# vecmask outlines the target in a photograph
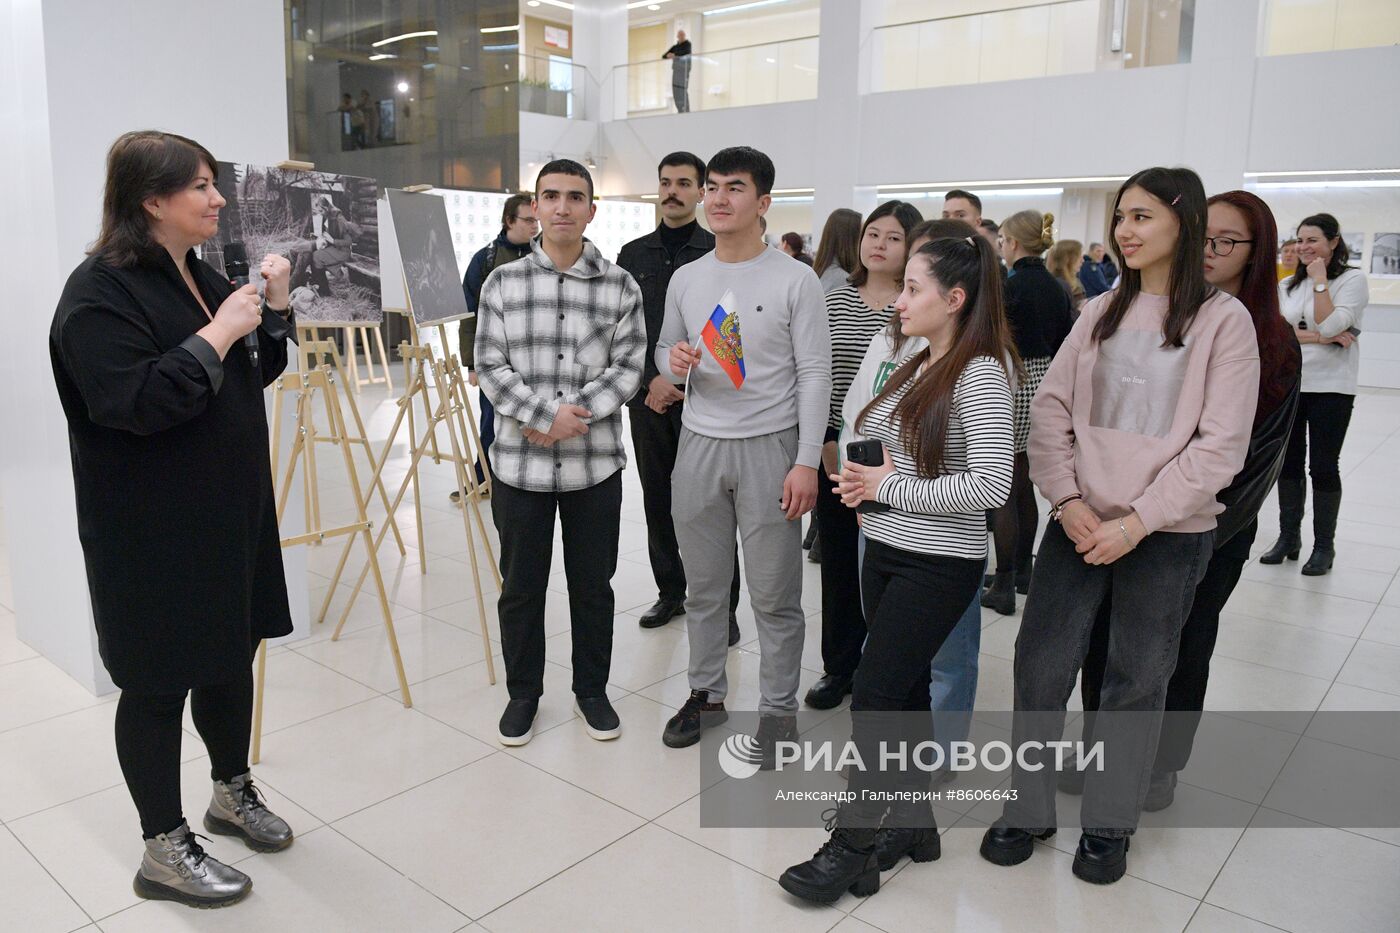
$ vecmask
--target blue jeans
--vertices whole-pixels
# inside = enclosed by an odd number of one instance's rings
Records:
[[[981,625],[980,587],[931,663],[931,708],[933,712],[935,739],[948,756],[951,752],[948,743],[966,741],[969,734],[977,686]]]
[[[937,739],[947,757],[950,751],[947,743],[966,740],[969,734],[977,683],[981,626],[980,587],[931,663],[931,703]],[[862,531],[858,540],[858,561],[863,566],[867,541]]]

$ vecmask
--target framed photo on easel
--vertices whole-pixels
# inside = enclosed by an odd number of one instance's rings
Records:
[[[222,246],[241,240],[247,249],[254,277],[262,256],[278,252],[292,261],[291,300],[301,326],[376,325],[383,321],[380,282],[379,227],[375,179],[280,167],[220,162],[216,185],[227,201],[218,236],[204,244],[201,258],[222,270]]]

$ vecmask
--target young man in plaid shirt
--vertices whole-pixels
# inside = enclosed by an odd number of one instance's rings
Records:
[[[556,509],[561,519],[571,616],[573,684],[577,709],[593,739],[608,740],[620,735],[620,722],[604,693],[610,672],[614,599],[610,581],[616,568],[625,453],[620,409],[639,387],[647,343],[640,290],[630,275],[606,260],[582,234],[595,213],[592,179],[586,168],[570,159],[545,164],[537,179],[534,208],[543,230],[526,257],[495,269],[484,283],[478,309],[475,361],[481,387],[495,407],[496,437],[489,454],[494,483],[492,514],[500,536],[503,586],[498,609],[510,700],[499,724],[499,741],[511,747],[530,741],[545,670],[544,615]]]

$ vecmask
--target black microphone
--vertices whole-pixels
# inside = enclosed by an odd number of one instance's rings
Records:
[[[250,268],[246,248],[242,242],[235,241],[227,244],[223,251],[226,274],[236,289],[248,285]],[[251,363],[255,368],[259,366],[259,340],[255,330],[243,336],[242,341]]]

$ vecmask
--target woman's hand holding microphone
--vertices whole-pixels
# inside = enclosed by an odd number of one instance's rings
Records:
[[[248,334],[253,333],[261,323],[263,299],[259,297],[257,286],[250,283],[240,287],[227,297],[217,310],[210,323],[196,333],[215,349],[222,360],[230,348]],[[266,305],[282,314],[289,310],[289,288],[291,264],[284,256],[269,253],[260,261],[259,272],[264,282]]]
[[[261,300],[255,285],[249,284],[237,289],[224,300],[215,313],[210,323],[196,333],[210,344],[222,360],[231,348],[246,335],[256,330],[261,320]]]

